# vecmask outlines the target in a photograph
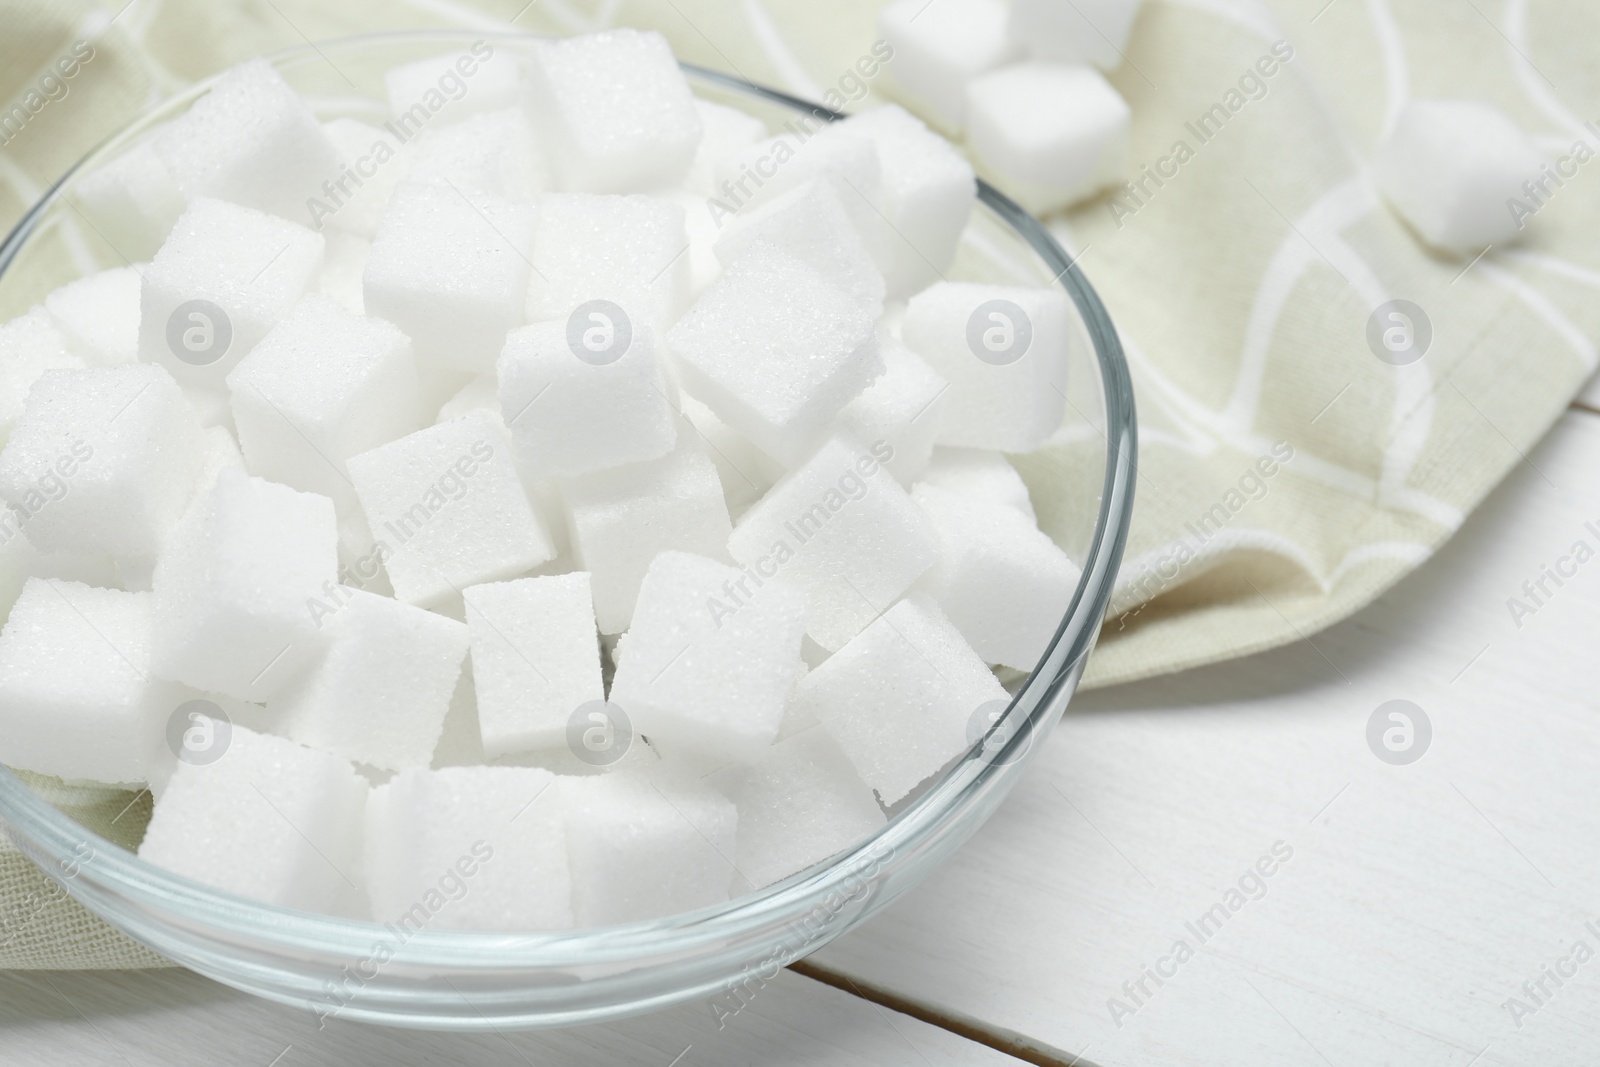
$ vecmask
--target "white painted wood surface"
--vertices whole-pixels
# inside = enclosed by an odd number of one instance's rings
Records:
[[[1600,552],[1600,416],[1571,412],[1435,560],[1360,616],[1297,645],[1249,660],[1080,697],[1005,808],[953,862],[891,910],[810,961],[872,994],[1024,1049],[1033,1061],[1122,1067],[1399,1065],[1558,1067],[1600,1063],[1600,656],[1600,554],[1534,604],[1521,589],[1583,541]],[[791,974],[720,1033],[703,1005],[607,1027],[552,1034],[464,1037],[411,1034],[316,1022],[185,975],[0,975],[0,1064],[272,1064],[312,1064],[669,1063],[694,1064],[982,1064],[1018,1062],[953,1033]],[[1433,723],[1429,751],[1409,767],[1380,762],[1364,739],[1370,713],[1392,698],[1416,702]],[[1281,862],[1203,944],[1190,928],[1278,844]],[[1581,942],[1597,953],[1570,976],[1526,992]],[[1124,990],[1165,957],[1169,978]],[[1516,625],[1506,601],[1516,595],[1537,609]],[[1178,938],[1199,951],[1179,966],[1168,955]],[[1133,1011],[1114,1021],[1109,997]],[[1510,997],[1536,1010],[1512,1014]]]
[[[321,1030],[314,1015],[262,1002],[186,972],[0,974],[0,1063],[8,1067],[219,1067],[383,1067],[504,1065],[642,1067],[804,1067],[1007,1067],[1021,1062],[941,1029],[792,973],[784,971],[721,1030],[704,1004],[685,1006],[645,1018],[563,1031],[458,1035],[391,1030],[334,1020]]]

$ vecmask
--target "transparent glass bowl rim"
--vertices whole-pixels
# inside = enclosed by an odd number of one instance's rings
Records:
[[[1040,663],[990,731],[1006,743],[991,748],[987,736],[878,833],[832,859],[761,890],[698,911],[620,926],[559,932],[510,934],[422,931],[406,944],[407,966],[479,971],[566,968],[706,951],[809,909],[842,890],[849,892],[885,852],[915,854],[973,799],[1020,773],[1036,734],[1043,736],[1062,689],[1075,686],[1084,659],[1093,647],[1124,549],[1133,502],[1136,458],[1135,407],[1128,365],[1111,319],[1081,269],[1040,222],[991,185],[979,180],[977,199],[1027,242],[1055,274],[1077,308],[1094,349],[1104,393],[1106,461],[1097,523],[1072,602]],[[279,908],[224,892],[161,869],[91,832],[39,796],[8,769],[0,765],[0,819],[51,855],[70,856],[88,846],[93,857],[76,866],[75,876],[157,912],[179,914],[195,927],[215,929],[288,953],[363,955],[384,926]],[[4,275],[74,175],[102,161],[161,120],[175,116],[211,87],[215,74],[160,102],[90,152],[57,180],[0,244],[0,275]],[[448,47],[485,39],[517,48],[542,39],[540,34],[483,31],[425,30],[363,34],[289,48],[265,57],[280,67],[379,45],[436,43]],[[681,63],[689,78],[832,121],[847,115],[722,72]]]

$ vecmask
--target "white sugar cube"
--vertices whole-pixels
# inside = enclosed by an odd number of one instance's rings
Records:
[[[1056,0],[1012,0],[1009,30],[1012,40],[1038,58],[1075,63],[1089,63],[1112,71],[1123,63],[1129,37],[1142,0],[1075,0],[1071,3],[1061,3]]]
[[[881,11],[878,24],[880,34],[894,49],[893,62],[887,65],[888,82],[922,117],[955,135],[964,129],[966,86],[973,77],[1012,61],[1022,54],[1021,46],[1011,40],[1008,31],[1009,5],[1003,0],[943,0],[931,5],[924,0],[896,0]]]
[[[199,199],[190,204],[142,277],[139,358],[165,366],[184,387],[221,396],[226,374],[313,285],[322,265],[324,237],[280,218],[219,200]]]
[[[472,116],[458,123],[430,129],[412,143],[413,157],[407,181],[453,186],[466,190],[477,190],[512,200],[526,200],[545,190],[549,183],[545,161],[541,156],[528,120],[521,107],[509,107]]]
[[[602,471],[562,485],[574,554],[580,566],[591,574],[595,613],[600,633],[612,635],[628,628],[639,589],[650,563],[660,553],[671,549],[724,559],[731,526],[715,467],[706,456],[692,448],[681,447],[663,458]]]
[[[374,790],[367,811],[366,866],[373,918],[392,924],[409,936],[425,929],[517,932],[568,929],[574,925],[565,825],[555,776],[543,769],[512,767],[463,767],[407,771]]]
[[[574,477],[626,463],[658,458],[671,450],[676,440],[675,420],[657,335],[647,323],[631,324],[628,337],[611,334],[597,353],[563,321],[536,323],[510,333],[498,363],[499,405],[511,434],[517,465],[524,477],[536,482],[553,477]]]
[[[565,326],[573,313],[592,301],[605,300],[621,305],[636,329],[649,325],[663,330],[679,317],[689,298],[690,272],[683,206],[657,197],[580,194],[551,194],[541,199],[539,227],[534,243],[526,306],[529,321],[558,320]]]
[[[190,501],[207,453],[206,441],[179,388],[162,368],[146,364],[129,364],[117,367],[47,371],[28,396],[26,414],[17,423],[0,460],[0,496],[29,515],[26,534],[44,551],[104,552],[127,560],[155,557]]]
[[[376,127],[352,118],[340,117],[325,123],[322,128],[334,146],[342,165],[339,174],[330,177],[330,188],[314,203],[311,224],[320,231],[337,230],[370,239],[375,235],[394,189],[410,170],[415,156],[414,142],[403,142],[389,129]]]
[[[731,264],[758,240],[767,240],[796,256],[848,295],[860,299],[875,319],[881,312],[885,291],[884,279],[867,246],[840,201],[833,182],[820,176],[730,220],[714,248],[723,265]]]
[[[928,484],[917,485],[912,497],[929,517],[939,535],[941,558],[918,585],[932,598],[983,661],[1026,671],[1035,668],[1069,607],[1081,572],[1057,545],[1016,508],[1001,507]]]
[[[263,477],[332,498],[343,514],[357,504],[347,468],[349,458],[398,438],[422,424],[417,379],[410,340],[390,323],[349,313],[330,298],[316,293],[303,299],[227,377],[233,415],[249,470]]]
[[[512,52],[495,49],[489,42],[478,40],[470,48],[392,67],[383,74],[389,111],[394,123],[409,136],[432,124],[455,123],[474,115],[511,106],[518,102],[522,78],[521,64]]]
[[[1129,168],[1129,131],[1131,112],[1125,101],[1097,70],[1085,66],[1031,62],[1004,67],[974,79],[967,88],[968,143],[982,163],[988,167],[1004,191],[1037,215],[1066,207],[1122,180]]]
[[[748,147],[765,138],[767,129],[761,120],[739,109],[696,98],[693,103],[701,119],[703,132],[691,165],[683,183],[686,188],[703,198],[719,196],[717,162],[723,156]]]
[[[344,912],[361,918],[363,823],[369,789],[367,783],[346,760],[234,724],[221,757],[210,763],[181,763],[161,793],[138,853],[142,860],[214,887],[277,906],[316,912]]]
[[[340,163],[336,150],[305,102],[264,59],[254,59],[224,72],[202,98],[155,136],[154,149],[186,198],[213,197],[313,226],[307,201],[323,196],[323,183],[339,175]]]
[[[181,701],[180,688],[155,678],[151,671],[151,594],[97,588],[69,581],[29,578],[25,584],[0,635],[0,762],[15,768],[66,778],[113,783],[143,783],[171,758],[164,739],[168,718]]]
[[[1374,156],[1374,180],[1395,209],[1428,244],[1449,252],[1471,256],[1488,246],[1513,240],[1542,201],[1527,190],[1538,192],[1542,182],[1548,195],[1550,170],[1543,155],[1525,131],[1500,109],[1480,101],[1444,99],[1408,101]]]
[[[503,428],[486,412],[476,411],[448,423],[428,427],[350,459],[347,467],[373,535],[389,547],[384,566],[399,598],[418,605],[436,605],[470,585],[513,577],[554,557],[554,549],[519,482]]]
[[[701,135],[701,121],[690,89],[666,41],[659,33],[620,29],[536,45],[528,75],[526,105],[550,145],[558,188],[570,191],[601,192],[632,192],[669,187],[680,182],[691,164]]]
[[[431,764],[433,768],[482,765],[486,760],[481,738],[472,659],[469,655],[456,684]]]
[[[944,403],[938,439],[940,444],[1018,452],[1034,450],[1059,428],[1064,413],[1070,315],[1067,296],[1061,290],[940,282],[910,300],[901,331],[905,344],[951,384]]]
[[[730,516],[736,520],[786,473],[785,468],[716,416],[709,407],[687,394],[679,394],[682,433],[696,438],[716,467]]]
[[[70,201],[83,213],[92,231],[129,263],[148,260],[162,244],[186,205],[186,198],[150,141],[142,140],[119,156],[74,181]]]
[[[735,803],[738,813],[737,870],[755,887],[771,884],[832,856],[880,830],[887,821],[872,794],[838,744],[822,728],[813,728],[773,745],[752,762],[723,769],[710,778],[711,784]]]
[[[1027,486],[1005,456],[995,451],[940,446],[934,449],[928,465],[919,480],[928,484],[991,504],[1014,508],[1036,525],[1036,518]]]
[[[571,716],[586,703],[605,700],[589,574],[578,572],[477,585],[464,590],[467,624],[470,631],[482,748],[487,758],[565,745]]]
[[[141,291],[142,281],[139,269],[130,266],[114,268],[83,277],[56,290],[46,297],[44,305],[55,325],[66,339],[69,349],[89,365],[108,366],[136,361],[138,357]]]
[[[44,372],[51,369],[84,368],[85,362],[70,350],[68,339],[43,307],[35,307],[31,311],[0,326],[0,438],[9,433],[24,411],[24,402],[30,390]]]
[[[867,110],[837,125],[841,133],[853,134],[873,144],[878,155],[880,177],[877,192],[871,195],[872,211],[863,230],[883,275],[890,297],[903,297],[941,278],[954,259],[959,238],[968,221],[976,196],[976,181],[971,164],[950,144],[897,105],[889,104]]]
[[[680,552],[664,552],[652,562],[641,587],[629,634],[627,653],[613,682],[611,697],[667,758],[681,751],[733,760],[752,757],[776,738],[792,683],[806,621],[806,596],[783,583],[703,557]]]
[[[449,422],[473,411],[480,410],[492,413],[496,418],[500,417],[500,405],[496,374],[485,374],[474,377],[444,404],[439,408],[435,423]]]
[[[882,464],[891,457],[883,446],[872,452],[836,436],[792,472],[743,516],[729,541],[729,552],[743,567],[764,577],[777,576],[809,596],[808,634],[825,649],[838,649],[895,601],[937,558],[938,550],[932,526]]]
[[[419,360],[442,367],[478,374],[491,369],[509,330],[521,324],[536,213],[531,205],[515,204],[479,191],[406,182],[395,189],[370,253],[364,276],[365,309],[370,314],[395,323],[412,338]]]
[[[884,441],[894,453],[884,466],[903,485],[909,486],[928,465],[939,429],[949,383],[901,343],[889,339],[881,348],[886,371],[842,410],[835,424],[840,432],[866,447]]]
[[[226,469],[186,513],[157,561],[153,578],[155,598],[154,670],[159,676],[243,700],[264,701],[276,693],[322,653],[327,641],[310,605],[337,585],[336,528],[333,505],[325,498]]]
[[[712,202],[720,222],[728,213],[748,211],[820,176],[828,178],[835,187],[845,210],[863,232],[872,225],[872,201],[877,194],[880,177],[878,153],[870,141],[846,131],[838,124],[822,124],[808,117],[787,123],[784,132],[721,156],[717,165],[717,190]]]
[[[21,512],[14,508],[0,510],[0,622],[11,608],[30,578],[59,579],[102,588],[111,588],[120,584],[116,562],[108,555],[101,553],[59,552],[41,552],[20,529],[24,520]]]
[[[886,804],[892,805],[970,746],[969,726],[976,714],[1010,698],[989,669],[930,600],[912,596],[899,602],[805,677],[796,691],[796,706],[819,717],[863,778]]]
[[[685,388],[768,454],[789,465],[799,461],[825,434],[829,421],[883,369],[871,313],[796,256],[764,240],[749,246],[667,335]]]
[[[331,298],[352,314],[365,315],[363,280],[365,268],[371,249],[371,241],[352,233],[330,229],[326,233],[323,266],[317,277],[314,291]]]
[[[738,815],[734,804],[713,789],[698,782],[651,781],[630,775],[614,775],[559,778],[576,922],[581,927],[600,927],[640,921],[689,911],[727,900],[734,870]]]
[[[342,586],[316,600],[312,610],[328,641],[328,650],[314,667],[268,701],[268,712],[274,719],[274,731],[304,744],[382,770],[400,770],[430,765],[469,645],[465,624],[388,597]]]

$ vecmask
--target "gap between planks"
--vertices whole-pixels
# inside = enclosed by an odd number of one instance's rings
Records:
[[[859,998],[950,1032],[974,1043],[986,1046],[1019,1060],[1042,1067],[1098,1067],[1092,1061],[1056,1048],[1030,1041],[1011,1031],[986,1028],[979,1022],[940,1010],[872,984],[858,982],[842,972],[823,966],[808,959],[795,962],[787,968],[796,973]]]

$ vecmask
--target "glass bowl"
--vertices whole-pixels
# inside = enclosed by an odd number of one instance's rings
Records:
[[[555,933],[401,933],[390,926],[291,911],[231,895],[159,869],[79,825],[6,769],[0,767],[0,822],[17,846],[88,909],[164,957],[232,987],[324,1015],[398,1026],[452,1031],[567,1026],[640,1013],[719,993],[755,975],[766,980],[890,903],[932,871],[992,814],[1024,771],[1035,742],[1055,725],[1074,691],[1102,621],[1123,549],[1134,494],[1135,418],[1128,368],[1108,314],[1081,272],[1042,225],[994,188],[980,181],[976,208],[949,278],[1064,287],[1075,307],[1065,435],[1098,449],[1104,471],[1082,470],[1089,503],[1064,547],[1083,573],[1049,649],[1030,676],[1013,678],[1014,701],[977,743],[919,795],[899,808],[881,831],[842,854],[756,892],[694,912],[626,926]],[[14,316],[77,273],[120,264],[120,258],[76,218],[68,198],[77,176],[118,155],[206,92],[204,81],[154,108],[77,164],[28,212],[0,247],[0,311]],[[341,115],[383,121],[383,69],[482,41],[525,54],[535,35],[429,31],[361,36],[290,50],[269,58],[325,120]],[[727,75],[684,65],[696,94],[757,114],[775,130],[801,113],[826,122],[842,115]]]

